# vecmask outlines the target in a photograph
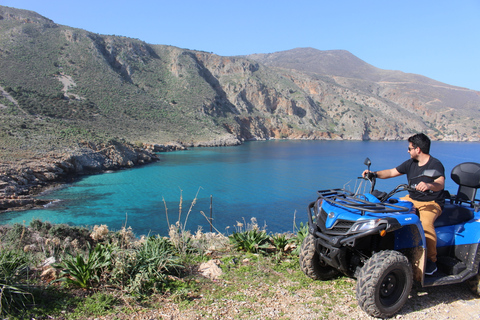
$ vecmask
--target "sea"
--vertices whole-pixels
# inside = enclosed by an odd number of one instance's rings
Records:
[[[271,140],[247,142],[239,146],[200,148],[159,154],[160,161],[139,167],[94,175],[84,176],[62,187],[44,193],[38,198],[54,200],[44,208],[0,214],[0,224],[28,224],[34,219],[57,224],[61,223],[92,228],[96,225],[107,225],[110,230],[119,230],[123,227],[130,228],[137,235],[168,235],[169,226],[177,223],[186,230],[208,232],[212,231],[227,234],[243,230],[255,223],[269,233],[294,232],[307,220],[307,205],[316,199],[318,190],[334,188],[345,188],[355,192],[365,187],[364,181],[358,178],[367,167],[364,162],[367,157],[371,160],[371,170],[381,170],[395,167],[409,158],[407,141],[323,141]],[[443,142],[433,141],[430,154],[443,162],[446,172],[446,189],[455,194],[458,187],[450,178],[450,173],[454,166],[463,162],[480,162],[480,142]],[[399,184],[406,183],[406,177],[399,177],[377,181],[376,190],[389,191]]]

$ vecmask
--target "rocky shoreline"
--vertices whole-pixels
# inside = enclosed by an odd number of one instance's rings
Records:
[[[95,144],[91,142],[81,142],[78,148],[61,152],[55,152],[19,161],[7,163],[0,163],[0,214],[5,212],[12,211],[26,210],[47,205],[56,199],[40,199],[36,198],[40,193],[63,185],[83,175],[98,174],[109,171],[120,170],[159,161],[158,153],[185,150],[192,147],[211,147],[234,146],[242,144],[241,140],[229,136],[211,141],[190,143],[173,142],[165,144],[144,144],[140,147],[125,143],[113,141],[103,144]]]
[[[58,153],[53,153],[33,159],[27,159],[13,163],[0,163],[0,212],[28,209],[43,206],[52,201],[36,199],[35,196],[46,190],[63,184],[75,178],[83,175],[100,173],[110,170],[119,170],[154,162],[159,160],[155,148],[145,148],[117,142],[111,142],[98,145],[91,143],[83,143],[77,149]],[[182,149],[180,145],[164,146],[163,151],[170,151]]]
[[[160,159],[155,153],[185,150],[189,147],[235,146],[243,142],[230,135],[209,142],[200,142],[187,144],[178,142],[163,144],[144,144],[140,146],[114,141],[101,144],[97,144],[90,142],[81,142],[77,148],[61,152],[53,152],[34,158],[8,163],[0,163],[0,213],[9,211],[24,210],[46,205],[55,199],[43,200],[34,197],[44,191],[61,185],[83,175],[96,174],[108,171],[129,168],[154,162]]]

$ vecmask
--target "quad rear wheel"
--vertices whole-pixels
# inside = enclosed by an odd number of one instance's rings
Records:
[[[338,271],[332,267],[321,262],[318,252],[316,252],[315,247],[315,243],[313,235],[309,234],[305,237],[300,250],[299,258],[301,270],[309,277],[314,280],[329,280],[333,278],[338,275]]]
[[[413,274],[411,266],[407,258],[401,252],[390,250],[375,253],[365,264],[362,268],[357,279],[356,290],[356,294],[359,305],[365,312],[371,316],[382,318],[390,317],[399,311],[403,306],[407,300],[413,283]]]

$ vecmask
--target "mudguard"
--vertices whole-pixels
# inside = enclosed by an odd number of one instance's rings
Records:
[[[480,243],[480,213],[476,213],[475,218],[463,224],[445,226],[436,228],[437,238],[437,247],[441,247],[457,245],[457,246],[462,245],[476,244]]]

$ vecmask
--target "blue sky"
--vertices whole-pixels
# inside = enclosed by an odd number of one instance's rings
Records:
[[[380,68],[420,74],[445,83],[480,91],[480,0],[414,0],[327,0],[244,0],[240,1],[196,0],[169,1],[157,0],[116,1],[106,0],[62,0],[0,0],[0,5],[35,11],[57,23],[101,34],[115,34],[139,39],[151,44],[163,44],[210,52],[224,56],[258,53],[269,53],[301,47],[311,47],[321,50],[346,50],[368,63]]]

